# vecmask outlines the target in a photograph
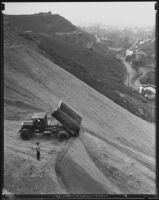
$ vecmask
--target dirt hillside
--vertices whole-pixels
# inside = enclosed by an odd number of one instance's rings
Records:
[[[135,116],[115,103],[93,89],[49,60],[35,49],[21,43],[6,43],[4,49],[4,110],[5,114],[4,131],[4,188],[8,191],[18,194],[71,193],[93,193],[118,194],[122,193],[133,194],[155,194],[155,124],[147,122]],[[67,141],[59,142],[55,137],[47,138],[40,136],[35,137],[31,140],[27,141],[23,140],[16,134],[20,127],[22,120],[28,119],[32,116],[33,112],[41,111],[45,111],[49,114],[54,110],[60,98],[62,100],[80,113],[82,117],[82,127],[78,138],[72,138]],[[37,161],[35,155],[35,143],[40,140],[42,157],[40,162]]]

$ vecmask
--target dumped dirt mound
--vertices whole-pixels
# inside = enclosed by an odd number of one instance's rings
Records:
[[[67,189],[69,193],[93,193],[97,194],[104,193],[104,194],[111,193],[121,193],[120,190],[113,185],[111,183],[107,178],[103,176],[103,174],[95,165],[87,153],[82,143],[78,140],[76,140],[73,145],[73,146],[70,147],[68,152],[66,156],[61,161],[56,163],[56,168],[55,168],[58,175],[62,177],[62,180]]]
[[[93,193],[118,194],[122,193],[127,194],[136,194],[134,193],[143,194],[150,193],[151,190],[155,194],[155,162],[150,158],[143,155],[137,155],[140,153],[128,147],[118,144],[114,145],[109,143],[109,139],[105,140],[95,136],[90,135],[87,131],[80,138],[80,140],[76,140],[70,148],[68,152],[65,156],[61,161],[56,163],[56,167],[55,168],[57,173],[61,178],[66,188],[69,193]]]

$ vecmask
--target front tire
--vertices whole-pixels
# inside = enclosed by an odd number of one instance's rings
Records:
[[[32,136],[31,130],[30,132],[28,129],[22,129],[20,133],[21,138],[25,140],[29,140]]]
[[[62,141],[69,138],[69,133],[67,131],[63,130],[62,130],[58,132],[57,136],[60,141]]]

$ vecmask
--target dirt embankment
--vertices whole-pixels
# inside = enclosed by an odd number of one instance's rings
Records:
[[[23,194],[29,193],[33,194],[56,193],[134,193],[142,194],[155,193],[155,125],[147,122],[135,116],[79,80],[47,59],[39,53],[31,49],[22,47],[14,47],[14,50],[9,48],[4,50],[5,56],[4,76],[5,98],[4,151],[4,188],[10,192]],[[79,112],[82,117],[82,127],[79,138],[71,139],[62,143],[53,137],[47,138],[41,136],[35,137],[31,140],[27,141],[22,140],[16,133],[20,127],[22,118],[27,120],[32,116],[32,112],[44,110],[49,113],[54,109],[60,99],[67,103],[72,107]],[[35,154],[35,147],[36,141],[40,141],[41,147],[41,161],[37,162]],[[26,106],[30,105],[29,110]]]

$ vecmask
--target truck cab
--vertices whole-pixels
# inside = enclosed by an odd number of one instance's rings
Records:
[[[36,113],[32,116],[32,120],[28,121],[26,121],[22,122],[22,124],[21,128],[19,132],[21,137],[24,139],[30,139],[33,135],[33,134],[37,132],[39,133],[44,131],[47,127],[47,114],[43,112],[39,112],[41,113]]]
[[[47,123],[47,114],[45,112],[41,112],[39,113],[35,113],[32,117],[33,122],[34,126],[34,130],[36,131],[37,129],[38,132],[42,132],[46,129],[48,124]]]

